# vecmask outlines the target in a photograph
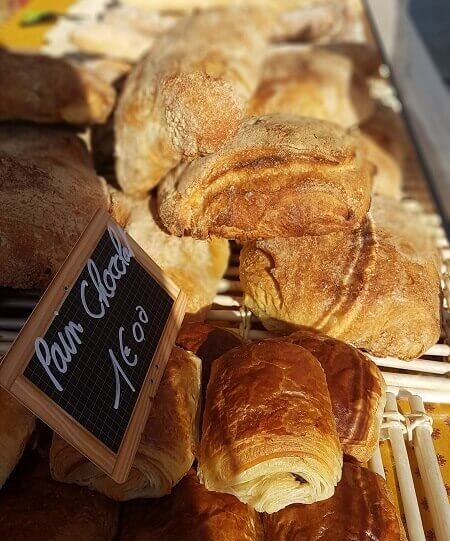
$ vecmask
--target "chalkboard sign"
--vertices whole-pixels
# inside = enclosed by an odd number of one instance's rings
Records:
[[[185,299],[178,289],[127,234],[103,211],[99,211],[54,279],[0,366],[0,383],[63,437],[118,482],[126,479],[154,396],[184,314]]]

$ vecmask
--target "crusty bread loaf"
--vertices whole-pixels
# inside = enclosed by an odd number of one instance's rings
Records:
[[[262,516],[265,534],[265,541],[357,541],[407,541],[402,522],[392,500],[385,480],[377,474],[359,466],[344,462],[342,478],[333,496],[327,500],[310,505],[292,505],[275,514]]]
[[[368,462],[372,457],[378,445],[383,414],[386,400],[384,378],[375,363],[351,345],[315,332],[303,329],[288,336],[282,340],[302,346],[313,354],[321,364],[325,374],[329,391],[338,434],[345,455],[350,456],[362,463]]]
[[[231,495],[222,493],[208,491],[198,480],[195,470],[191,470],[187,476],[175,487],[171,495],[166,498],[155,501],[142,501],[130,502],[125,505],[122,520],[122,526],[119,541],[256,541],[264,541],[262,527],[258,514],[252,509]]]
[[[19,403],[18,401],[5,390],[0,387],[0,488],[1,488],[19,461],[23,453],[25,446],[35,427],[35,418],[33,414]]]
[[[90,158],[83,141],[71,132],[56,128],[5,124],[0,127],[0,203],[2,211],[0,217],[0,242],[2,254],[0,261],[0,286],[22,288],[45,287],[59,268],[98,208],[111,209],[111,198],[104,181],[95,174]],[[120,207],[116,205],[117,214],[121,214]]]
[[[187,297],[187,312],[191,318],[202,319],[212,302],[217,290],[218,284],[228,266],[229,250],[228,240],[220,239],[212,239],[208,241],[202,241],[189,238],[178,238],[167,233],[159,224],[154,199],[142,200],[134,200],[128,199],[131,211],[127,227],[127,231],[144,250],[174,281],[184,292]]]
[[[237,130],[247,101],[257,84],[271,20],[266,11],[255,7],[236,7],[198,12],[184,18],[172,29],[161,36],[151,51],[134,69],[128,78],[115,115],[117,170],[118,179],[124,191],[132,195],[142,196],[184,158],[190,158],[216,150]]]
[[[368,160],[375,164],[376,168],[374,179],[374,193],[388,196],[397,199],[401,199],[403,181],[405,177],[407,156],[411,146],[405,127],[400,115],[388,107],[377,102],[374,114],[361,125],[362,139]]]
[[[370,116],[374,108],[374,102],[371,98],[365,78],[354,66],[353,61],[344,54],[318,47],[310,48],[291,47],[273,50],[265,63],[262,79],[257,90],[247,106],[248,116],[258,116],[276,113],[289,113],[301,116],[312,117],[334,122],[344,127],[350,127],[360,123]]]
[[[361,133],[361,143],[367,160],[375,166],[375,170],[373,188],[373,193],[393,198],[397,200],[401,200],[402,194],[403,174],[401,168],[392,155],[379,144],[376,139],[367,134]]]
[[[390,204],[399,210],[384,217],[374,205],[374,216],[368,215],[361,228],[351,233],[337,233],[320,237],[278,238],[249,243],[241,250],[240,277],[246,304],[262,321],[267,328],[283,332],[302,326],[315,328],[329,335],[351,343],[378,356],[391,356],[410,359],[421,355],[438,340],[440,332],[440,286],[436,257],[427,247],[427,243],[412,232],[408,233],[408,226],[415,223],[414,231],[424,237],[426,233],[417,222],[416,216],[399,207],[400,203],[391,200]]]
[[[50,452],[50,467],[53,478],[59,481],[87,486],[113,499],[121,501],[139,498],[149,498],[160,497],[170,493],[171,489],[185,475],[192,465],[198,436],[201,365],[200,360],[192,353],[174,346],[151,409],[128,479],[122,484],[116,483],[55,433]]]
[[[118,531],[119,505],[107,498],[81,487],[65,485],[52,480],[49,473],[48,460],[48,453],[39,457],[43,449],[28,456],[26,463],[21,463],[20,468],[0,492],[0,540],[9,541],[115,541]]]
[[[243,240],[316,234],[320,235],[357,227],[369,209],[373,167],[364,160],[357,136],[331,123],[314,119],[282,114],[248,118],[233,138],[216,153],[197,159],[188,165],[177,168],[166,177],[159,187],[158,198],[161,219],[172,234],[179,235],[190,235],[196,238],[206,238],[212,235]]]
[[[199,475],[207,489],[232,494],[258,511],[272,513],[295,502],[310,503],[330,497],[341,475],[342,456],[324,373],[317,359],[302,347],[284,342],[267,341],[234,348],[214,362],[208,387],[203,419],[199,461]]]
[[[54,58],[42,55],[21,54],[12,52],[0,47],[0,113],[0,120],[24,120],[42,123],[58,123],[63,122],[80,125],[105,121],[111,111],[115,101],[115,91],[108,83],[86,70],[61,58]]]

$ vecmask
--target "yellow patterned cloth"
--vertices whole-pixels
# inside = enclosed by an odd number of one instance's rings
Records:
[[[428,414],[433,420],[433,431],[432,436],[437,458],[450,502],[450,405],[436,404],[430,404],[426,403],[425,408]],[[427,541],[435,541],[436,539],[433,529],[431,518],[414,450],[411,444],[407,443],[407,448],[415,485],[416,492],[419,503],[423,524]],[[399,487],[395,472],[395,465],[390,445],[387,440],[380,445],[387,480],[397,506],[400,510],[404,523],[405,521],[401,501]],[[408,401],[401,401],[399,404],[401,413],[409,413]]]
[[[29,27],[21,27],[20,22],[24,14],[32,10],[48,10],[60,13],[66,12],[69,6],[74,3],[74,0],[31,0],[27,5],[16,12],[9,18],[0,24],[0,45],[15,48],[32,50],[33,49],[39,49],[44,43],[44,38],[49,29],[52,27],[53,23],[44,23]]]

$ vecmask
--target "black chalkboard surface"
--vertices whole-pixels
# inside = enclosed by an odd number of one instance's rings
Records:
[[[95,264],[85,267],[45,335],[47,345],[57,344],[63,352],[63,344],[67,342],[66,334],[67,323],[71,321],[81,325],[83,332],[68,335],[80,337],[80,344],[75,343],[77,351],[64,374],[56,368],[51,369],[54,382],[49,375],[50,367],[45,366],[45,347],[40,347],[41,361],[35,353],[23,374],[97,438],[113,451],[117,453],[141,388],[173,305],[174,301],[145,270],[135,258],[131,258],[126,272],[117,282],[114,297],[109,300],[109,307],[102,310],[104,314],[102,318],[92,318],[85,309],[82,300],[82,283],[90,284],[83,289],[85,303],[90,311],[99,312],[98,288],[94,286],[90,272],[93,268],[106,269],[110,260],[117,252],[110,238],[110,231],[106,231],[89,259]],[[57,362],[63,366],[60,356],[56,355]]]
[[[114,478],[124,479],[123,468],[115,469],[121,454],[135,451],[152,396],[156,395],[156,389],[182,319],[184,300],[178,289],[106,213],[98,213],[59,273],[46,292],[0,367],[0,382],[60,434]],[[13,367],[25,350],[29,353],[21,370],[14,374]],[[130,432],[129,428],[136,413],[140,420]],[[24,389],[34,397],[30,401]],[[131,463],[128,456],[125,462]]]

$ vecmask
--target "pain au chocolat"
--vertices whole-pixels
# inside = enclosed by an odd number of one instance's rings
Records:
[[[313,354],[320,363],[324,371],[329,391],[338,434],[344,454],[352,457],[362,463],[367,462],[373,455],[378,444],[383,413],[386,400],[384,378],[375,363],[351,345],[309,330],[300,330],[282,339],[282,340],[302,346]]]
[[[118,541],[264,541],[262,527],[258,513],[230,494],[209,491],[199,482],[195,471],[191,470],[174,489],[171,495],[159,500],[130,502],[126,504],[123,512],[121,534]]]
[[[380,541],[407,541],[403,526],[391,498],[385,480],[377,474],[359,466],[344,462],[341,480],[332,498],[310,505],[292,505],[276,513],[262,516],[265,534],[265,541],[333,541],[337,540]]]
[[[137,498],[154,498],[169,494],[172,488],[189,470],[194,460],[194,452],[198,437],[198,412],[200,396],[200,382],[201,372],[200,361],[195,355],[180,348],[174,347],[165,370],[146,424],[128,479],[122,484],[116,483],[76,450],[55,434],[50,451],[50,470],[54,480],[86,486],[115,500],[122,501]]]
[[[202,369],[202,378],[201,393],[204,402],[206,395],[206,390],[214,360],[230,350],[243,344],[244,340],[236,334],[228,330],[202,322],[194,322],[188,323],[184,322],[176,339],[176,345],[194,353],[201,359]]]
[[[342,456],[324,373],[318,361],[305,349],[294,344],[278,342],[260,342],[232,349],[214,362],[208,386],[203,421],[199,460],[199,477],[208,490],[229,493],[261,512],[273,513],[292,503],[310,503],[330,497],[341,475]]]
[[[436,342],[440,333],[440,284],[435,251],[431,249],[427,240],[427,231],[418,223],[414,214],[405,210],[401,204],[392,199],[382,201],[375,197],[371,212],[358,230],[327,235],[285,239],[276,238],[248,243],[242,249],[240,259],[240,276],[245,303],[269,330],[285,333],[300,327],[311,327],[335,338],[343,340],[380,357],[392,356],[407,359],[418,357]]]
[[[117,538],[120,509],[118,504],[101,495],[82,487],[59,483],[51,479],[48,466],[48,449],[39,449],[29,454],[24,462],[20,464],[20,468],[0,492],[0,540],[7,541],[113,541]]]
[[[171,233],[178,236],[187,235],[202,239],[213,235],[242,241],[275,237],[289,237],[303,235],[320,235],[343,230],[350,230],[358,226],[369,209],[373,167],[364,160],[356,135],[326,121],[281,114],[250,118],[244,121],[236,135],[217,152],[197,159],[172,171],[159,186],[158,200],[161,219]]]

